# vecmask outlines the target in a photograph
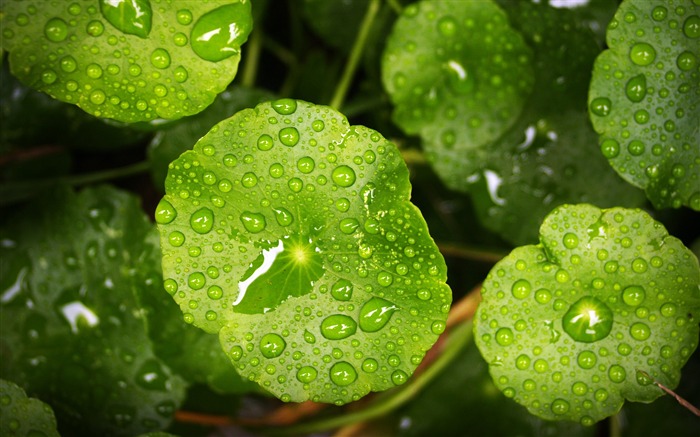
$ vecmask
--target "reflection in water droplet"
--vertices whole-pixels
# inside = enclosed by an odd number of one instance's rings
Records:
[[[350,363],[343,361],[335,363],[330,370],[330,377],[333,383],[339,386],[346,386],[354,382],[357,377],[357,373],[353,366]]]
[[[273,333],[268,333],[261,338],[259,345],[262,355],[267,358],[274,358],[280,356],[286,347],[286,343],[282,337],[277,334]]]
[[[357,324],[351,317],[339,314],[335,314],[324,319],[321,324],[321,332],[324,337],[331,340],[338,340],[349,337],[356,332]]]
[[[611,100],[605,97],[599,97],[592,100],[590,104],[590,109],[592,113],[598,116],[607,116],[610,112],[612,103]]]
[[[458,94],[466,94],[471,92],[474,87],[474,75],[458,61],[451,60],[446,63],[445,68],[448,75],[448,84],[453,91]]]
[[[46,38],[53,42],[60,42],[66,39],[68,32],[68,27],[65,21],[60,18],[52,18],[45,23],[44,32]]]
[[[281,143],[289,147],[293,147],[298,143],[300,138],[299,133],[297,129],[293,127],[285,127],[279,131],[279,138]]]
[[[376,332],[383,328],[390,320],[394,312],[398,309],[393,303],[381,298],[373,297],[362,306],[359,317],[359,324],[361,329],[366,332]]]
[[[170,66],[171,62],[171,58],[169,53],[166,49],[158,48],[153,51],[150,58],[150,61],[153,66],[160,69],[164,69]]]
[[[152,12],[151,5],[149,0],[100,0],[100,10],[105,19],[117,29],[124,33],[137,36],[141,38],[146,38],[150,32],[152,24]]]
[[[353,185],[356,179],[356,175],[353,169],[346,165],[340,165],[333,170],[332,174],[332,178],[335,183],[339,186],[344,187],[349,187]]]
[[[176,210],[170,202],[162,198],[157,207],[155,213],[155,221],[159,224],[167,224],[172,222],[176,218],[177,214]]]
[[[247,231],[251,233],[258,233],[262,231],[266,228],[266,223],[265,216],[261,214],[245,211],[241,214],[240,219],[244,226]]]
[[[300,368],[297,372],[296,378],[301,382],[305,384],[309,383],[315,380],[317,376],[317,370],[310,366],[305,366]]]
[[[343,301],[349,301],[352,295],[354,286],[351,282],[345,279],[339,279],[331,288],[331,294],[336,300]]]
[[[656,51],[650,44],[646,43],[636,43],[630,50],[629,56],[633,63],[641,66],[645,66],[651,64],[656,58]]]
[[[630,286],[625,288],[622,295],[623,300],[627,305],[634,306],[638,306],[644,301],[645,297],[645,293],[644,289],[640,286]]]
[[[272,102],[272,107],[278,114],[283,115],[290,115],[294,113],[297,108],[297,104],[296,100],[288,98],[283,98],[285,99],[280,99]]]
[[[626,85],[625,90],[626,95],[630,101],[635,102],[641,102],[646,95],[646,77],[643,73],[638,75],[633,77],[628,81]]]
[[[562,319],[562,324],[565,332],[571,336],[574,340],[588,343],[598,341],[608,336],[612,329],[613,321],[613,313],[607,305],[595,297],[587,296],[580,299],[572,305]]]
[[[190,225],[192,229],[196,232],[200,234],[205,234],[211,231],[213,227],[214,221],[214,214],[212,210],[206,207],[198,210],[190,216]]]
[[[159,362],[154,359],[148,359],[140,366],[136,374],[136,383],[140,386],[146,389],[151,390],[165,391],[167,384],[167,377]]]
[[[193,26],[190,37],[192,49],[202,59],[213,62],[218,62],[240,53],[240,47],[247,39],[252,27],[251,10],[250,2],[235,2],[237,3],[222,6],[208,12],[200,17]]]

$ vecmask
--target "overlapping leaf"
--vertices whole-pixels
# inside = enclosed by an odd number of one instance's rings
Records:
[[[54,406],[62,431],[78,434],[95,434],[132,435],[165,427],[184,396],[184,382],[155,356],[148,335],[148,323],[141,301],[146,293],[162,292],[158,247],[147,242],[155,230],[140,209],[137,199],[111,187],[87,189],[78,195],[66,190],[56,190],[23,209],[4,217],[0,231],[0,262],[2,293],[0,297],[0,346],[3,351],[1,374]]]
[[[0,379],[0,432],[3,436],[50,437],[59,436],[56,426],[56,420],[53,411],[50,406],[34,398],[28,398],[24,390],[12,382]]]
[[[27,85],[43,91],[60,100],[76,104],[93,115],[127,122],[148,121],[158,118],[174,119],[199,112],[211,103],[218,92],[222,92],[235,75],[240,57],[240,46],[245,42],[252,27],[250,5],[247,0],[212,0],[181,3],[173,0],[73,1],[26,0],[28,1],[2,1],[0,12],[2,27],[2,48],[8,52],[12,72]]]
[[[626,0],[622,4],[608,28],[607,39],[609,49],[603,52],[596,61],[590,88],[589,103],[591,120],[600,137],[600,150],[613,167],[625,180],[645,190],[648,197],[657,208],[686,206],[700,211],[700,106],[700,6],[695,2],[681,0],[670,3],[666,1]]]
[[[443,330],[452,295],[445,283],[445,265],[418,210],[409,202],[410,188],[407,169],[395,147],[373,130],[360,126],[349,126],[346,119],[331,108],[285,99],[240,112],[217,126],[172,164],[166,182],[166,194],[155,213],[161,234],[165,288],[181,306],[185,320],[210,332],[219,332],[222,346],[242,376],[256,382],[285,401],[313,400],[341,404],[358,399],[371,391],[383,390],[404,383]]]
[[[604,210],[583,204],[558,207],[546,218],[540,230],[540,244],[518,247],[492,269],[483,285],[483,299],[475,317],[476,342],[489,365],[494,381],[507,396],[526,406],[532,413],[547,419],[566,419],[591,424],[617,412],[625,400],[649,402],[664,394],[646,375],[671,388],[678,384],[682,367],[698,345],[698,315],[700,311],[700,269],[697,258],[678,240],[668,234],[664,227],[642,211],[619,208]]]

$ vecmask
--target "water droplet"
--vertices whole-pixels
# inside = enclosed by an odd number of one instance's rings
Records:
[[[611,100],[605,97],[599,97],[592,100],[590,104],[590,109],[592,113],[598,116],[607,116],[610,112],[612,103]]]
[[[339,228],[343,233],[348,235],[354,233],[359,226],[359,222],[353,218],[343,218],[339,223]]]
[[[513,343],[514,338],[512,330],[509,328],[500,328],[496,333],[496,340],[499,345],[503,346],[507,346]]]
[[[644,301],[645,297],[645,293],[644,289],[640,286],[630,286],[625,288],[622,295],[623,300],[627,305],[634,306],[638,306]]]
[[[307,156],[300,158],[297,163],[297,167],[300,172],[305,174],[309,174],[310,173],[314,170],[315,166],[315,161],[310,157]]]
[[[314,344],[316,341],[314,334],[307,330],[305,330],[304,335],[304,339],[307,343],[312,344]]]
[[[633,77],[627,82],[625,89],[626,94],[629,100],[633,102],[638,102],[642,101],[645,96],[647,91],[646,77],[643,73]]]
[[[188,284],[192,289],[197,290],[203,288],[206,283],[206,279],[203,273],[199,272],[195,272],[190,274],[188,278]]]
[[[376,297],[373,297],[364,304],[360,310],[359,321],[360,328],[366,332],[376,332],[383,328],[389,321],[394,313],[398,308],[392,303],[384,299]]]
[[[193,17],[191,11],[190,11],[186,9],[182,9],[177,11],[176,15],[176,19],[179,24],[184,25],[189,25],[192,21]]]
[[[297,101],[293,99],[288,98],[284,98],[273,102],[271,104],[273,108],[278,114],[283,115],[291,115],[296,111],[297,107]]]
[[[176,210],[168,200],[162,199],[157,206],[155,214],[155,221],[159,224],[167,224],[172,222],[176,218],[177,214]]]
[[[47,39],[53,42],[60,42],[66,39],[68,32],[68,27],[65,21],[60,18],[50,18],[45,25],[44,29],[44,33]]]
[[[313,381],[317,378],[317,370],[310,366],[304,366],[299,369],[296,376],[297,380],[305,384],[307,384]]]
[[[159,69],[164,69],[169,67],[171,63],[171,58],[169,53],[166,49],[158,48],[153,51],[150,58],[150,61],[153,66]]]
[[[299,133],[297,129],[293,127],[285,127],[279,131],[279,138],[282,144],[291,147],[295,146],[299,142],[300,136],[299,138]]]
[[[293,215],[285,208],[282,207],[273,209],[277,223],[281,226],[288,226],[293,223],[294,219]]]
[[[513,296],[519,299],[523,299],[527,298],[530,294],[531,290],[531,285],[526,279],[521,279],[514,282],[512,286],[511,291]]]
[[[460,63],[454,60],[450,60],[444,65],[448,75],[448,84],[453,91],[458,94],[468,94],[474,89],[474,74]]]
[[[268,333],[263,336],[260,341],[259,345],[261,352],[263,356],[269,359],[274,358],[280,356],[286,347],[286,343],[282,337],[277,334],[273,333]]]
[[[443,333],[446,328],[446,326],[445,322],[435,320],[431,325],[431,330],[434,334],[439,335]]]
[[[456,21],[453,17],[449,16],[442,16],[438,21],[438,29],[440,33],[444,36],[448,37],[456,35],[458,25]]]
[[[368,358],[363,361],[362,366],[362,370],[368,373],[372,373],[376,371],[378,368],[378,363],[375,359],[371,358]]]
[[[262,231],[266,228],[266,221],[264,215],[247,211],[245,211],[241,214],[240,219],[244,226],[247,231],[251,233],[258,233]]]
[[[343,361],[335,363],[331,368],[330,373],[331,380],[337,385],[342,386],[346,386],[354,382],[357,377],[357,373],[353,366],[349,363]]]
[[[677,57],[676,65],[677,63],[678,68],[684,71],[691,71],[695,69],[698,64],[697,60],[697,56],[693,53],[689,51],[685,51]]]
[[[171,295],[174,295],[178,288],[177,282],[172,279],[168,278],[170,279],[166,279],[163,283],[163,286],[166,292],[167,292]]]
[[[696,15],[692,15],[685,20],[683,27],[683,31],[685,35],[689,38],[694,39],[700,37],[700,16]]]
[[[649,326],[641,322],[633,323],[629,330],[630,334],[635,340],[642,341],[648,339],[651,333]]]
[[[613,321],[613,313],[607,305],[595,297],[587,296],[580,299],[572,305],[562,319],[562,324],[565,332],[571,336],[574,340],[588,343],[598,341],[608,336],[612,329]]]
[[[516,367],[520,370],[524,370],[528,368],[529,368],[531,361],[530,357],[526,355],[522,354],[517,357],[516,362]]]
[[[353,185],[356,179],[356,175],[353,169],[346,165],[340,165],[333,170],[332,174],[332,178],[335,183],[339,186],[344,187],[349,187]]]
[[[209,287],[207,291],[207,295],[210,299],[215,300],[216,300],[220,299],[223,295],[223,291],[221,287],[214,285],[210,287]]]
[[[626,373],[625,369],[621,366],[617,365],[612,365],[608,371],[608,375],[610,380],[615,383],[620,383],[624,381],[626,377]]]
[[[269,171],[270,176],[274,178],[280,178],[284,173],[284,168],[281,164],[277,163],[275,163],[270,166]]]
[[[247,172],[242,176],[241,181],[241,185],[246,188],[251,188],[257,185],[258,180],[256,175],[251,172]]]
[[[192,49],[202,59],[213,62],[218,62],[232,56],[240,54],[240,47],[247,39],[252,27],[251,11],[249,2],[235,2],[237,3],[222,6],[210,11],[199,18],[193,26],[190,37]]]
[[[630,50],[629,56],[633,63],[637,65],[644,66],[651,64],[656,58],[656,51],[650,44],[646,43],[636,43]]]
[[[677,312],[677,308],[675,304],[669,302],[662,305],[660,309],[662,315],[666,317],[670,317],[674,316]]]
[[[100,0],[100,10],[105,19],[117,29],[124,33],[128,34],[135,35],[141,38],[146,38],[150,32],[152,24],[152,10],[149,0]]]
[[[551,410],[554,414],[559,415],[563,415],[567,413],[569,411],[570,407],[569,403],[566,400],[562,399],[556,399],[552,402],[551,406]]]
[[[165,391],[166,389],[167,377],[159,362],[154,359],[148,359],[140,366],[136,374],[136,384],[148,390],[154,390]]]
[[[357,324],[351,317],[339,314],[335,314],[324,319],[321,324],[321,332],[324,337],[331,340],[339,340],[348,337],[356,333]]]
[[[603,155],[608,159],[612,159],[618,156],[620,151],[619,143],[612,139],[605,139],[601,144],[600,148]]]
[[[405,372],[401,370],[396,370],[392,373],[391,377],[392,381],[395,385],[401,385],[405,383],[408,379],[408,376]]]
[[[343,301],[349,301],[352,296],[354,286],[351,282],[345,279],[339,279],[331,288],[331,294],[336,300]]]
[[[264,151],[270,150],[273,146],[273,139],[270,135],[264,134],[259,137],[257,142],[257,146],[259,150]]]
[[[585,350],[580,352],[577,358],[577,362],[580,367],[584,369],[590,369],[594,367],[597,361],[597,356],[591,351]]]
[[[570,249],[574,249],[578,246],[579,242],[579,240],[576,234],[570,233],[566,233],[563,238],[563,243],[566,248]]]
[[[213,227],[214,223],[214,214],[212,210],[205,207],[198,210],[190,216],[190,225],[192,229],[196,232],[200,234],[205,234],[211,231]]]
[[[661,21],[665,19],[667,15],[667,9],[663,6],[657,6],[653,9],[652,14],[652,18],[656,21]]]

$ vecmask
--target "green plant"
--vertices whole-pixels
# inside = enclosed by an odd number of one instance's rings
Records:
[[[175,0],[0,0],[3,64],[1,91],[0,196],[4,211],[0,224],[0,412],[4,434],[78,435],[205,434],[215,426],[246,427],[252,433],[306,434],[343,427],[358,434],[592,435],[606,426],[610,435],[695,434],[699,422],[668,396],[642,406],[674,389],[692,402],[700,401],[697,349],[700,302],[699,232],[700,144],[698,125],[700,6],[696,0],[607,2],[435,1],[218,0],[191,2]],[[254,407],[267,412],[261,420],[245,416]]]

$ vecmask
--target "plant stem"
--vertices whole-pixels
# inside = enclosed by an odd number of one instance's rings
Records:
[[[400,149],[401,155],[404,161],[407,165],[423,165],[427,164],[426,158],[423,152],[419,150],[411,148],[411,149],[405,148],[407,149]]]
[[[246,55],[242,77],[242,81],[241,84],[246,87],[250,88],[254,87],[258,69],[259,61],[262,45],[262,29],[258,27],[254,28],[248,43],[246,46]]]
[[[339,110],[343,103],[350,86],[365,45],[370,30],[379,9],[379,0],[370,0],[368,7],[360,27],[360,29],[351,51],[350,56],[346,65],[342,76],[329,105],[334,108]]]
[[[400,15],[402,11],[403,7],[402,6],[399,2],[398,0],[387,0],[387,2],[392,9],[394,10],[397,15]]]
[[[438,242],[438,247],[441,253],[446,256],[451,256],[488,263],[495,264],[508,254],[505,253],[476,249],[452,243],[442,243]]]
[[[376,418],[385,415],[403,405],[410,400],[437,377],[458,355],[459,351],[472,340],[472,320],[470,319],[456,327],[449,335],[441,355],[436,359],[434,363],[421,374],[416,376],[402,387],[378,396],[365,408],[361,410],[285,428],[286,429],[266,429],[270,434],[285,435],[295,435],[316,433]]]

